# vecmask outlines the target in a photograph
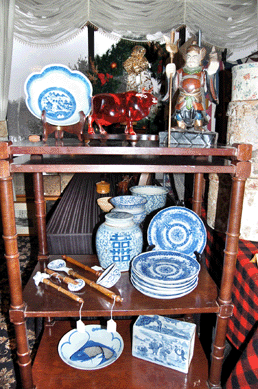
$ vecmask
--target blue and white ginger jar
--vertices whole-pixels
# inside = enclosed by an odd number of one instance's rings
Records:
[[[143,244],[143,237],[141,228],[133,220],[133,215],[126,212],[110,212],[105,215],[105,222],[101,224],[96,233],[96,246],[97,256],[102,268],[107,268],[110,264],[115,263],[120,270],[121,271],[129,271],[130,263],[134,257],[142,252]]]

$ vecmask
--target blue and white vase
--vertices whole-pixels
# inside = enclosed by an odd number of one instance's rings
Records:
[[[98,260],[103,268],[107,268],[110,264],[115,263],[120,271],[128,271],[129,269],[131,260],[137,255],[142,252],[143,244],[143,237],[141,229],[133,220],[133,215],[126,212],[110,212],[105,215],[105,222],[101,224],[96,233],[96,248]]]

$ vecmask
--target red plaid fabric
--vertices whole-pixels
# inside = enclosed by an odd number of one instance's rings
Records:
[[[228,340],[238,349],[243,350],[240,358],[225,384],[224,389],[258,389],[258,269],[256,265],[250,262],[254,254],[258,252],[258,242],[253,242],[240,240],[232,293],[232,301],[234,305],[233,314],[229,319],[227,335]],[[219,233],[207,226],[206,263],[210,273],[219,286],[223,267],[223,253],[225,242],[225,234]],[[205,216],[204,210],[202,215]]]
[[[207,235],[207,244],[205,250],[205,254],[206,264],[212,277],[219,287],[220,285],[223,266],[223,261],[225,242],[225,234],[216,232],[206,225]]]
[[[245,349],[235,367],[229,377],[225,385],[225,389],[258,389],[258,329],[249,342],[246,349]]]
[[[256,265],[249,262],[257,251],[258,253],[258,242],[253,242],[240,240],[232,293],[232,301],[234,305],[233,315],[229,320],[227,336],[230,342],[238,349],[248,338],[250,332],[255,324],[258,320],[258,269]],[[225,242],[225,234],[216,232],[208,226],[206,226],[207,232],[207,242],[205,255],[206,259],[206,263],[210,273],[219,287],[220,284],[223,266],[223,253]],[[203,216],[205,216],[205,212],[203,210]]]
[[[253,327],[258,320],[258,269],[256,265],[250,262],[253,256],[258,250],[258,243],[240,240],[239,245],[238,259],[237,261],[232,294],[232,300],[234,305],[233,316],[229,319],[227,337],[236,348],[239,348],[246,340]]]

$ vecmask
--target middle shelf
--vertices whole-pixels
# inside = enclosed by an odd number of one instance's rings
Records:
[[[197,287],[190,293],[186,296],[174,299],[164,300],[152,298],[142,294],[130,283],[130,272],[122,272],[121,277],[114,287],[109,288],[114,292],[123,298],[123,302],[116,302],[113,311],[113,316],[125,316],[147,314],[155,314],[159,315],[174,314],[215,313],[219,311],[219,307],[216,300],[218,295],[217,287],[208,272],[204,263],[202,263]],[[26,317],[78,317],[81,304],[70,299],[51,287],[42,283],[37,287],[34,282],[33,277],[37,271],[43,272],[48,262],[39,262],[36,266],[24,290],[23,294],[26,305]],[[87,285],[82,290],[76,293],[85,301],[82,308],[82,316],[93,317],[106,317],[110,316],[110,310],[114,301]],[[72,257],[88,266],[99,265],[98,258],[94,255],[82,255]],[[90,273],[74,265],[73,270],[85,277],[96,281],[96,278]],[[49,260],[60,258],[60,256],[52,255]]]

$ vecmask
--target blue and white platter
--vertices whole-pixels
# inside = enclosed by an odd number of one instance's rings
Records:
[[[52,64],[43,68],[41,72],[37,72],[31,73],[25,82],[24,87],[26,98],[26,104],[30,112],[35,116],[40,119],[44,109],[46,112],[46,121],[53,125],[58,125],[62,126],[75,124],[80,120],[79,113],[82,110],[87,117],[91,109],[92,89],[92,85],[88,78],[82,73],[78,71],[72,71],[67,66],[59,64]]]
[[[159,211],[152,219],[148,227],[147,236],[148,244],[155,246],[154,250],[172,250],[187,254],[195,257],[195,252],[201,254],[206,246],[207,234],[204,224],[200,217],[194,212],[184,207],[172,206]]]
[[[200,268],[200,264],[192,257],[183,253],[163,250],[159,251],[153,251],[139,254],[131,261],[131,272],[137,275],[141,279],[153,285],[161,286],[166,285],[182,285],[186,282],[191,280],[199,274]]]
[[[118,359],[122,352],[124,347],[124,343],[122,338],[118,332],[108,332],[106,329],[99,325],[86,325],[84,333],[79,332],[75,329],[70,331],[63,336],[58,345],[58,352],[61,359],[67,364],[72,367],[83,370],[95,370],[103,368],[110,365]]]

